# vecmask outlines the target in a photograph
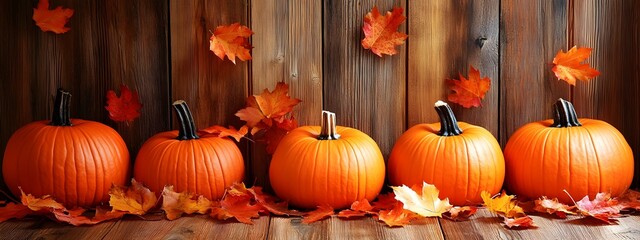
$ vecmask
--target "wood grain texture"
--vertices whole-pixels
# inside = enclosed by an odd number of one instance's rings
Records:
[[[386,160],[395,141],[405,131],[406,91],[406,44],[396,47],[398,53],[393,56],[385,56],[381,58],[361,46],[361,41],[364,37],[362,30],[364,16],[376,5],[382,14],[396,7],[406,8],[406,1],[376,1],[372,0],[350,1],[326,0],[324,4],[324,18],[323,35],[324,45],[323,54],[324,58],[323,63],[324,109],[335,113],[338,125],[359,129],[373,138],[378,144]],[[398,31],[407,33],[406,22],[400,25]]]
[[[640,91],[640,40],[640,4],[636,1],[576,1],[574,10],[575,18],[574,41],[576,46],[593,48],[592,54],[587,62],[594,68],[600,71],[601,75],[587,82],[579,81],[576,86],[574,104],[580,117],[600,119],[606,121],[621,131],[631,146],[636,159],[640,159],[640,111],[638,107],[640,103],[638,95]],[[636,187],[640,180],[640,162],[636,160],[636,170],[635,179]]]
[[[368,217],[355,220],[342,220],[336,217],[309,224],[303,224],[300,218],[294,218],[272,217],[269,229],[268,239],[278,240],[293,239],[374,239],[443,239],[439,225],[435,218],[426,219],[401,228],[393,228],[387,227],[384,223],[378,222],[372,218]]]
[[[72,239],[94,239],[99,240],[104,238],[115,225],[116,221],[103,223],[93,226],[83,226],[75,227],[67,224],[57,223],[45,218],[35,219],[13,220],[6,222],[0,223],[0,240],[7,240],[38,239],[46,240],[61,239],[59,240]]]
[[[253,1],[251,7],[252,30],[256,33],[253,37],[254,48],[251,69],[251,81],[252,94],[260,94],[265,89],[273,90],[278,82],[284,81],[290,86],[289,96],[303,100],[293,112],[300,126],[309,125],[319,125],[322,107],[322,38],[317,37],[322,35],[322,5],[320,0],[305,1],[287,0],[288,1],[266,0],[264,1]],[[256,184],[268,187],[268,171],[270,159],[263,143],[255,143],[252,151],[250,167],[252,169]]]
[[[558,50],[566,48],[567,10],[567,0],[551,1],[527,1],[505,0],[501,2],[500,57],[500,141],[503,147],[512,133],[526,123],[552,118],[552,104],[559,98],[569,98],[569,88],[567,84],[557,80],[551,70],[551,63]]]
[[[124,220],[118,221],[105,238],[105,240],[110,239],[116,240],[125,239],[231,239],[245,240],[252,239],[265,239],[269,226],[269,217],[265,216],[253,220],[254,224],[250,225],[233,221],[225,222],[216,221],[207,216],[183,217],[172,221],[164,220],[156,221]]]
[[[408,63],[407,107],[408,127],[418,124],[438,122],[438,116],[432,106],[438,100],[447,100],[447,96],[451,92],[444,79],[459,79],[458,73],[468,77],[469,67],[471,64],[480,71],[482,77],[489,77],[491,81],[491,87],[482,102],[482,107],[466,109],[457,104],[451,104],[458,120],[481,126],[490,131],[494,136],[498,137],[499,95],[499,32],[499,0],[472,1],[462,0],[452,1],[409,1],[409,22]]]

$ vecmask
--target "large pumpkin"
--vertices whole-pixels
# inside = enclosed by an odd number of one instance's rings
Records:
[[[28,124],[19,129],[12,135],[7,144],[3,161],[3,174],[5,182],[15,195],[20,196],[20,188],[25,192],[37,196],[50,195],[68,207],[94,207],[100,203],[109,200],[108,192],[112,184],[125,185],[129,177],[129,153],[124,141],[115,130],[103,124],[96,122],[70,118],[69,107],[71,94],[59,88],[56,96],[53,110],[52,121],[39,121]]]
[[[404,133],[397,141],[389,157],[388,170],[389,180],[392,185],[422,185],[423,181],[435,185],[440,191],[440,198],[447,197],[453,205],[473,205],[481,202],[481,191],[488,191],[493,194],[500,191],[503,183],[505,172],[504,160],[501,149],[493,135],[485,129],[481,127],[462,122],[458,123],[451,109],[447,103],[437,101],[435,108],[440,118],[440,123],[424,124],[415,125]]]
[[[634,172],[634,161],[632,151],[622,134],[614,127],[603,121],[591,119],[578,119],[572,104],[564,99],[559,99],[554,105],[555,113],[553,119],[530,123],[523,126],[513,133],[504,149],[507,172],[507,186],[514,193],[520,196],[531,198],[537,198],[544,196],[551,198],[556,198],[565,203],[572,203],[565,190],[575,199],[580,199],[587,195],[593,199],[598,192],[609,192],[614,196],[618,196],[628,189],[632,181]]]
[[[335,125],[335,114],[323,110],[322,126],[305,126],[294,129],[281,140],[272,158],[269,171],[271,185],[277,196],[300,208],[314,208],[321,205],[328,205],[337,209],[349,207],[354,201],[365,199],[372,200],[378,195],[383,185],[385,177],[385,167],[383,157],[376,143],[367,134],[355,129]]]
[[[235,143],[226,137],[222,138],[217,136],[207,135],[201,137],[197,134],[192,115],[186,103],[181,99],[172,104],[176,111],[180,127],[178,131],[170,131],[157,134],[146,141],[141,148],[136,159],[134,169],[134,179],[144,183],[151,190],[157,193],[161,192],[165,185],[173,185],[177,192],[186,191],[202,195],[210,199],[218,199],[222,197],[226,188],[236,182],[242,182],[244,175],[244,163],[242,155]]]

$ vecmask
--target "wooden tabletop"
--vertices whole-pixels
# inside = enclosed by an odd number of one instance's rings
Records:
[[[0,223],[0,239],[174,239],[240,239],[244,240],[261,239],[461,239],[587,239],[640,239],[640,215],[636,215],[620,218],[618,225],[607,225],[593,219],[584,219],[574,216],[564,219],[560,219],[545,215],[532,216],[539,227],[534,229],[512,230],[505,228],[501,223],[501,218],[481,208],[469,221],[455,222],[445,219],[429,218],[405,227],[391,228],[368,217],[355,220],[344,220],[334,217],[310,224],[301,224],[301,218],[292,217],[288,218],[263,216],[250,225],[234,222],[219,222],[205,216],[197,216],[185,217],[172,221],[165,220],[145,221],[130,217],[117,221],[102,223],[95,226],[75,227],[59,223],[43,218],[16,220]]]

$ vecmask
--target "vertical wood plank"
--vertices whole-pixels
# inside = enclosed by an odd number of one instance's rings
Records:
[[[456,104],[451,104],[458,120],[481,126],[489,130],[494,136],[498,137],[499,93],[499,52],[498,48],[499,38],[499,0],[472,1],[462,0],[452,1],[409,1],[409,23],[408,82],[407,92],[408,100],[408,127],[422,123],[438,122],[438,117],[432,106],[438,100],[446,100],[450,91],[446,84],[445,79],[457,79],[459,73],[468,76],[469,66],[472,65],[481,72],[482,77],[490,77],[492,86],[485,96],[481,107],[477,108],[466,109]]]
[[[569,88],[567,84],[557,80],[551,70],[551,63],[557,51],[566,47],[567,11],[567,0],[551,1],[526,1],[504,0],[501,3],[500,70],[500,141],[503,147],[512,133],[524,124],[552,117],[552,104],[559,98],[569,98]]]
[[[640,15],[640,4],[636,1],[576,1],[574,10],[575,18],[575,25],[574,34],[575,44],[581,47],[589,47],[594,49],[589,60],[590,65],[601,72],[600,76],[587,82],[579,81],[575,89],[575,97],[574,104],[580,117],[593,118],[603,120],[611,124],[623,133],[632,148],[636,159],[640,159],[640,107],[640,99],[638,95],[640,91],[640,38]],[[640,162],[636,161],[635,187],[640,181]]]
[[[325,0],[324,5],[324,25],[323,29],[324,47],[323,81],[324,91],[324,109],[335,112],[338,125],[359,129],[373,138],[378,144],[386,160],[395,141],[405,131],[406,91],[406,44],[397,47],[397,54],[393,56],[385,56],[381,58],[361,46],[361,41],[364,37],[362,30],[364,17],[375,5],[383,14],[395,7],[403,7],[406,13],[406,1],[383,1],[366,0],[360,1],[349,1]],[[399,26],[398,31],[407,33],[406,22]]]

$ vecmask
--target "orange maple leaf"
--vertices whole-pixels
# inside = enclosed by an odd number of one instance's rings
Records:
[[[559,202],[558,202],[557,198],[555,199],[549,199],[544,196],[540,199],[535,200],[535,205],[534,210],[538,212],[548,213],[551,214],[555,214],[559,217],[562,218],[566,218],[567,213],[568,214],[575,214],[571,209],[575,208]]]
[[[289,210],[287,201],[279,201],[274,197],[270,195],[266,194],[262,192],[262,188],[257,186],[252,187],[247,189],[248,192],[252,194],[258,205],[262,207],[265,211],[276,215],[297,216],[301,216],[301,212],[294,210]]]
[[[586,196],[575,204],[577,208],[579,213],[584,216],[592,217],[607,223],[612,224],[618,221],[612,217],[618,217],[621,209],[623,208],[616,199],[613,199],[609,193],[598,193],[594,199],[595,200],[589,200],[589,196]]]
[[[640,193],[635,191],[629,190],[628,190],[617,199],[619,199],[619,203],[623,208],[624,209],[629,209],[640,210]]]
[[[389,210],[382,210],[379,212],[378,219],[386,224],[390,227],[403,226],[408,224],[412,221],[416,219],[422,218],[421,216],[411,211],[404,209],[404,205],[400,202],[398,202],[393,209]]]
[[[373,207],[373,211],[388,210],[394,209],[399,202],[396,200],[395,195],[392,191],[390,193],[378,195],[377,199],[371,203],[372,207]]]
[[[482,105],[481,101],[485,96],[486,92],[490,89],[490,79],[487,77],[481,78],[479,71],[472,66],[470,66],[469,75],[469,79],[464,78],[463,74],[459,74],[459,80],[446,79],[446,82],[454,93],[448,94],[448,100],[452,102],[457,103],[466,108],[474,107],[478,107]]]
[[[258,205],[254,204],[251,204],[252,197],[248,195],[241,195],[227,194],[221,201],[212,203],[211,216],[220,220],[225,220],[233,217],[240,222],[248,224],[253,224],[250,218],[255,218],[259,217],[259,213],[262,208]]]
[[[236,130],[233,126],[229,126],[229,128],[227,128],[217,125],[213,126],[198,131],[201,133],[210,134],[215,135],[222,138],[225,137],[230,137],[234,139],[238,142],[248,133],[248,126],[244,125],[240,129]]]
[[[504,217],[504,224],[509,228],[526,228],[537,227],[534,222],[532,218],[528,216],[521,216],[523,217],[511,218]]]
[[[34,8],[33,19],[38,27],[44,32],[49,31],[53,32],[57,34],[61,34],[71,30],[65,26],[71,16],[73,15],[74,11],[73,9],[65,9],[59,6],[53,10],[49,10],[49,0],[40,0],[37,5],[37,8]]]
[[[223,61],[225,56],[227,56],[229,60],[235,64],[236,55],[240,60],[244,61],[252,59],[249,50],[251,46],[247,39],[254,33],[247,27],[239,24],[241,23],[234,23],[228,26],[223,25],[216,28],[210,39],[210,50]]]
[[[373,211],[372,212],[373,208],[367,199],[363,199],[359,201],[356,201],[351,205],[350,209],[346,209],[341,211],[338,213],[338,217],[342,218],[361,217],[365,216],[368,214],[377,214],[377,213]]]
[[[0,222],[3,222],[9,219],[16,218],[18,219],[23,218],[28,215],[33,213],[33,211],[28,207],[22,204],[16,204],[11,202],[6,205],[7,206],[0,207]]]
[[[371,12],[367,13],[364,18],[364,23],[363,30],[365,37],[361,42],[362,46],[366,49],[371,49],[372,52],[382,58],[382,54],[393,55],[397,54],[395,47],[397,45],[403,45],[408,35],[403,33],[397,32],[399,25],[407,18],[402,15],[403,9],[398,7],[394,8],[391,12],[387,12],[385,16],[382,16],[375,5]]]
[[[109,113],[109,118],[113,120],[118,122],[127,121],[132,121],[140,116],[140,109],[142,108],[142,104],[139,103],[138,97],[138,93],[135,91],[132,92],[126,85],[122,84],[120,89],[121,95],[119,98],[113,90],[109,90],[107,93],[107,106],[105,106]]]
[[[179,193],[175,192],[173,186],[165,186],[162,193],[162,200],[163,198],[162,209],[165,211],[167,219],[174,220],[180,218],[184,214],[191,214],[196,212],[202,214],[207,213],[211,207],[211,201],[204,197],[205,196],[200,196],[196,198],[194,194],[186,192]]]
[[[331,206],[323,205],[321,206],[317,206],[319,207],[315,210],[306,213],[303,218],[302,223],[309,224],[323,219],[327,217],[329,217],[335,213],[333,208]]]
[[[590,56],[592,49],[590,48],[578,48],[575,46],[565,53],[561,49],[553,59],[554,66],[552,69],[558,79],[562,79],[571,85],[576,85],[576,79],[586,81],[599,75],[600,72],[592,68],[587,64],[580,63],[584,61]]]
[[[459,207],[461,206],[456,206],[449,209],[449,211],[443,215],[449,219],[456,221],[466,220],[468,219],[477,212],[477,207],[471,206],[465,206]]]
[[[43,196],[39,198],[33,196],[33,195],[24,193],[20,187],[21,195],[21,200],[22,204],[30,209],[35,212],[43,210],[60,209],[66,209],[63,205],[57,202],[48,195]]]
[[[109,191],[110,198],[109,203],[113,210],[111,211],[122,211],[130,214],[139,215],[143,215],[150,209],[155,206],[157,202],[157,198],[154,192],[152,192],[134,179],[132,179],[131,186],[127,187],[113,185]]]

